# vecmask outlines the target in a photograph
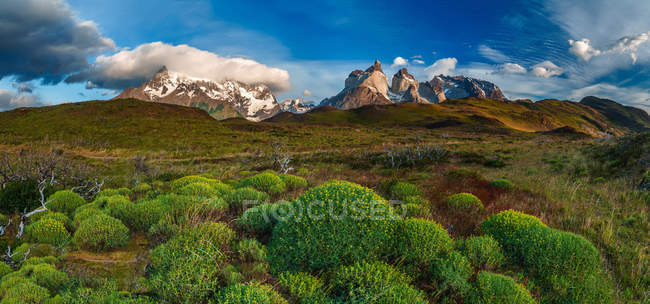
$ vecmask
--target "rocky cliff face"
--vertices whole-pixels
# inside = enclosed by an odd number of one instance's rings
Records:
[[[136,88],[128,88],[113,99],[134,98],[147,101],[174,104],[201,108],[217,119],[222,119],[234,117],[243,117],[249,120],[258,121],[271,117],[280,111],[280,107],[270,89],[264,85],[249,85],[235,81],[214,82],[209,80],[193,78],[182,74],[173,72],[163,68],[149,81]]]
[[[377,61],[365,71],[360,70],[356,70],[351,73],[345,81],[345,87],[338,95],[326,99],[321,102],[320,106],[332,106],[341,109],[351,109],[361,107],[366,105],[381,104],[388,104],[392,103],[388,96],[388,86],[387,79],[381,67],[381,63]]]
[[[305,101],[304,99],[298,98],[292,99],[285,99],[279,103],[282,112],[289,112],[293,113],[300,114],[307,112],[316,107],[313,103]]]
[[[485,99],[506,100],[499,87],[492,83],[485,81],[463,76],[457,76],[453,77],[440,75],[434,77],[431,81],[420,84],[419,92],[421,96],[431,102],[438,103],[443,102],[447,99],[453,99],[471,97]]]

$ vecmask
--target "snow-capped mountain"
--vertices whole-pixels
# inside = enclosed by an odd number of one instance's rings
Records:
[[[252,121],[259,121],[271,117],[280,111],[280,106],[269,88],[262,84],[249,85],[236,81],[229,80],[218,82],[196,78],[170,71],[163,67],[154,77],[137,88],[128,88],[114,99],[133,98],[154,102],[158,102],[196,107],[203,109],[217,119],[222,119],[234,117],[243,117]]]
[[[431,81],[427,82],[421,83],[418,91],[421,96],[432,102],[442,102],[448,99],[452,99],[470,97],[474,97],[482,99],[487,99],[504,100],[506,99],[498,86],[490,82],[463,76],[450,77],[450,76],[439,75],[434,77]]]
[[[301,98],[296,98],[292,99],[285,99],[279,103],[282,112],[289,112],[299,114],[301,114],[309,111],[316,107],[313,103],[306,101]]]

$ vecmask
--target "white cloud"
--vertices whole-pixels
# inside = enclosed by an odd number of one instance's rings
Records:
[[[584,61],[589,61],[592,57],[600,55],[601,51],[593,48],[590,44],[590,40],[585,38],[577,41],[569,40],[570,47],[568,51]]]
[[[303,95],[308,96],[312,96],[312,92],[308,90],[304,90],[303,93]]]
[[[424,70],[429,78],[433,78],[434,76],[442,74],[445,75],[450,75],[455,69],[459,61],[455,58],[444,58],[438,60],[433,64],[426,68]]]
[[[415,55],[410,57],[413,59],[420,59],[424,57],[421,55]]]
[[[499,65],[498,68],[498,72],[505,74],[523,74],[527,73],[527,69],[524,67],[518,64],[510,63],[504,63],[506,64]]]
[[[132,50],[124,50],[110,56],[99,56],[91,68],[87,71],[70,76],[65,82],[76,82],[89,81],[100,87],[117,89],[137,85],[151,78],[162,66],[166,66],[169,70],[182,73],[192,77],[207,79],[215,81],[234,80],[250,84],[265,84],[275,91],[284,91],[290,87],[289,74],[286,70],[270,67],[250,59],[238,58],[226,58],[210,52],[202,50],[186,45],[172,45],[160,42],[154,42],[141,45]]]
[[[531,73],[531,74],[538,77],[548,78],[553,76],[557,76],[563,74],[564,72],[563,70],[552,62],[547,60],[532,66]]]
[[[414,59],[413,58],[412,63],[416,64],[420,64],[421,65],[425,64],[425,61],[418,59]]]
[[[504,62],[509,60],[510,58],[501,52],[486,45],[480,45],[478,50],[479,54],[488,59],[494,62],[499,63]]]
[[[90,81],[87,81],[85,85],[85,89],[89,89],[87,90],[93,89],[97,89],[101,87],[96,84]]]
[[[38,96],[32,94],[26,93],[17,93],[12,91],[0,89],[0,110],[7,110],[20,107],[27,107],[42,106],[43,104]]]
[[[408,60],[402,57],[398,56],[393,60],[393,64],[390,66],[393,67],[404,66],[408,64]]]

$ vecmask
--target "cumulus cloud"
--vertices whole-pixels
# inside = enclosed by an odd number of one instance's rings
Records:
[[[578,41],[569,40],[570,47],[569,52],[576,56],[584,61],[589,61],[592,57],[600,55],[601,51],[596,49],[591,46],[589,39],[584,38]]]
[[[89,56],[99,54],[105,51],[114,49],[115,45],[113,41],[102,36],[95,23],[78,19],[73,12],[63,0],[3,0],[0,10],[0,78],[13,75],[20,82],[41,78],[44,83],[53,84],[60,82],[66,75],[86,68],[89,64],[87,60]]]
[[[38,96],[27,93],[17,93],[12,91],[6,90],[0,90],[0,110],[7,110],[20,107],[29,107],[40,106],[44,105],[40,100]]]
[[[524,67],[518,64],[510,63],[504,63],[506,64],[499,65],[497,71],[497,72],[505,74],[523,74],[527,73],[527,69]]]
[[[552,62],[547,60],[532,66],[531,73],[533,75],[539,77],[547,78],[560,75],[564,73],[563,69],[556,65]]]
[[[308,96],[312,96],[312,92],[308,90],[304,90],[303,93],[303,95]]]
[[[442,74],[443,75],[450,75],[455,69],[459,61],[455,58],[444,58],[438,60],[433,64],[426,68],[424,70],[429,78],[433,78],[434,76]]]
[[[96,89],[100,88],[100,86],[96,84],[91,81],[87,81],[85,85],[85,89],[89,89],[88,90],[92,89]]]
[[[412,63],[416,64],[420,64],[421,65],[425,64],[425,61],[418,59],[414,59],[413,58]]]
[[[202,50],[186,45],[172,45],[160,42],[155,42],[141,45],[132,50],[124,50],[110,56],[99,56],[91,67],[86,71],[72,75],[65,80],[69,83],[89,81],[102,88],[120,89],[130,86],[136,86],[153,77],[164,65],[171,71],[182,73],[192,77],[206,79],[215,81],[234,80],[250,84],[265,84],[275,91],[284,91],[290,87],[289,74],[286,70],[270,67],[250,59],[238,58],[226,58],[210,52]]]
[[[393,67],[404,66],[408,64],[408,60],[402,57],[398,56],[393,60],[393,64],[390,66]]]
[[[501,52],[486,45],[480,45],[478,51],[480,55],[494,62],[499,63],[504,62],[509,60],[510,58]]]

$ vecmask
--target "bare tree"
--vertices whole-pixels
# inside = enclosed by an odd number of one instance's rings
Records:
[[[293,158],[292,154],[289,150],[286,140],[277,139],[270,141],[271,150],[272,148],[271,155],[274,167],[278,168],[281,173],[285,174],[294,169],[290,165]]]
[[[23,256],[21,260],[17,262],[14,261],[13,257],[17,255],[19,253],[17,252],[12,252],[11,246],[8,246],[5,254],[3,257],[5,263],[11,266],[15,269],[20,267],[27,259],[31,251],[34,246],[32,244],[23,254]]]

